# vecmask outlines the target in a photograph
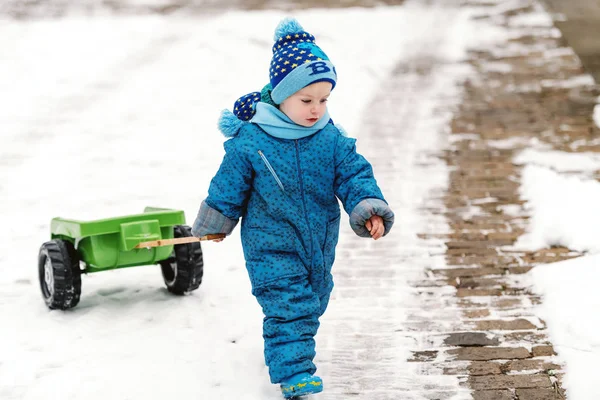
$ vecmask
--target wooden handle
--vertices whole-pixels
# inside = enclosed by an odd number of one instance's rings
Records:
[[[202,241],[206,241],[220,239],[225,238],[226,234],[211,234],[199,238],[195,237],[186,237],[170,239],[164,239],[151,241],[141,242],[136,246],[134,247],[135,249],[157,247],[161,246],[182,244]]]

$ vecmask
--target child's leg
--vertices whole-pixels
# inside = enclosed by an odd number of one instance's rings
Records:
[[[314,337],[319,326],[320,306],[320,299],[313,291],[307,277],[296,277],[279,280],[264,288],[256,289],[254,293],[262,308],[265,315],[263,323],[263,336],[265,343],[265,359],[272,383],[279,383],[293,375],[303,372],[314,374],[316,368],[313,361],[315,354],[315,344]]]

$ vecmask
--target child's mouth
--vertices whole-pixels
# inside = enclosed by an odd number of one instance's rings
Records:
[[[311,123],[314,123],[318,121],[318,118],[308,118],[307,121]]]

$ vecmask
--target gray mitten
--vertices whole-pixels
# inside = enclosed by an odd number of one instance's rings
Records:
[[[382,200],[374,198],[368,198],[370,199],[365,199],[358,203],[350,215],[350,225],[356,234],[361,237],[372,237],[369,231],[365,226],[366,221],[370,219],[373,215],[377,215],[383,218],[385,231],[383,236],[385,236],[391,229],[394,222],[394,214],[386,202]]]
[[[192,234],[196,237],[201,237],[210,234],[217,234],[222,233],[228,235],[233,231],[239,220],[234,220],[227,217],[218,211],[211,207],[204,201],[203,201],[198,212],[196,219],[192,227]]]

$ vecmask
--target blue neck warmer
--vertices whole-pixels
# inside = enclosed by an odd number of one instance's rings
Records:
[[[262,102],[256,103],[256,113],[250,122],[257,124],[267,133],[272,136],[283,139],[300,139],[314,134],[324,128],[331,119],[327,111],[312,127],[304,127],[295,123],[277,108],[269,104]]]

